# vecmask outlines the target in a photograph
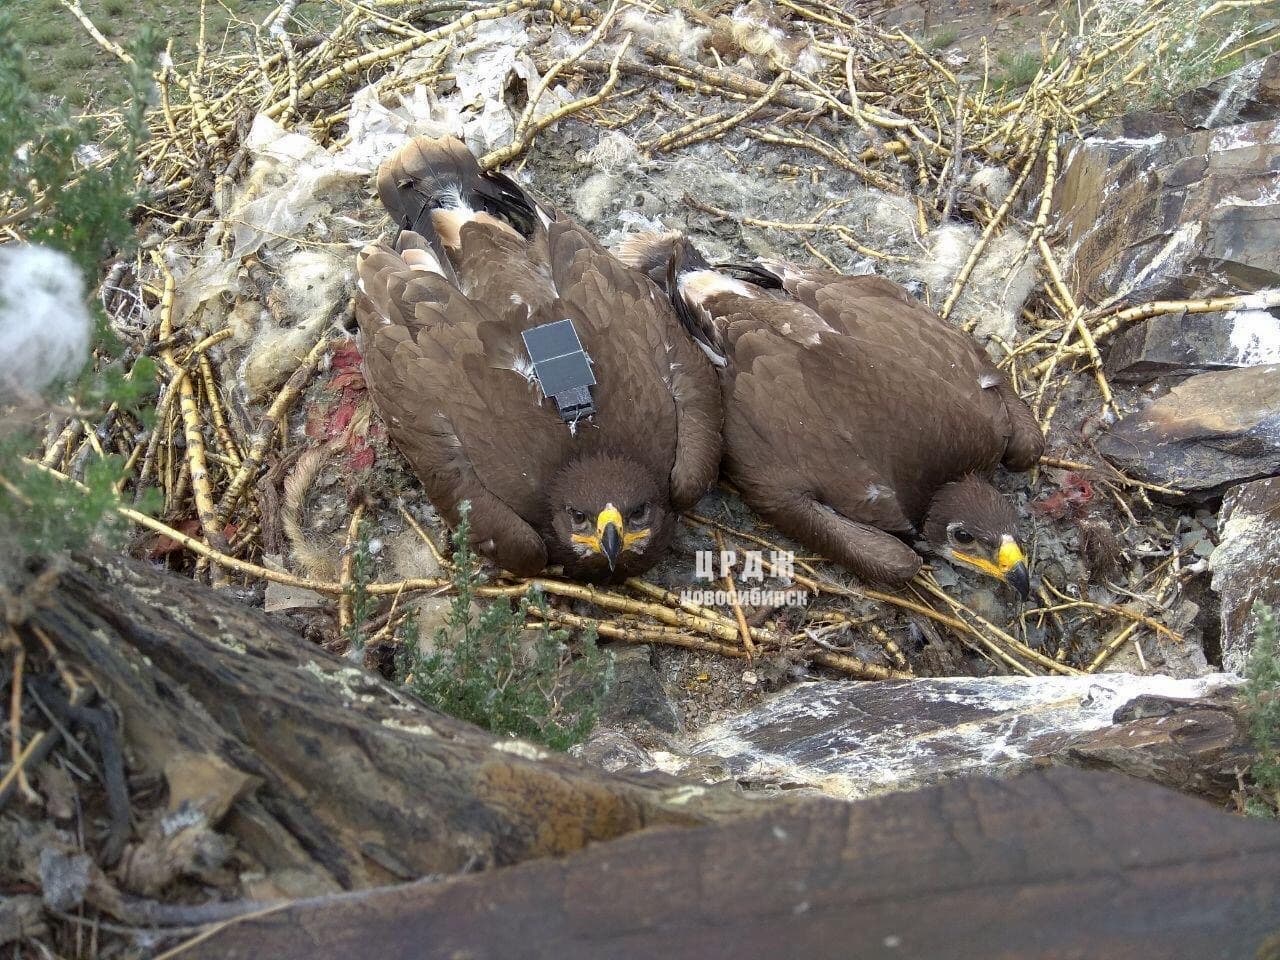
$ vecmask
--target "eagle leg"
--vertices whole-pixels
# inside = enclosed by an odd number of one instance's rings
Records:
[[[704,386],[683,368],[673,371],[675,401],[677,416],[677,439],[675,459],[670,476],[672,504],[679,510],[689,509],[697,503],[715,481],[720,463],[722,447],[719,385],[713,378]]]
[[[484,489],[470,493],[469,541],[473,549],[509,573],[522,577],[536,576],[545,568],[547,561],[546,545],[536,530],[505,503]],[[450,525],[456,527],[459,517],[455,511],[450,511]]]

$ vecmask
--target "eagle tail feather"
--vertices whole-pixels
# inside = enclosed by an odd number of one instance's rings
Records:
[[[683,325],[712,363],[719,368],[728,364],[721,333],[709,312],[703,307],[699,298],[693,295],[691,285],[681,283],[681,278],[695,274],[706,277],[712,270],[706,259],[683,234],[679,234],[672,246],[672,252],[666,267],[666,278],[664,286]]]
[[[525,190],[506,175],[482,170],[476,158],[463,142],[453,137],[430,138],[420,136],[413,139],[380,165],[377,181],[380,200],[400,229],[412,231],[430,239],[435,235],[431,214],[439,210],[471,214],[486,213],[504,220],[526,238],[530,237],[541,221],[545,226],[546,216],[539,217],[539,206]]]
[[[763,289],[774,290],[783,289],[784,279],[780,269],[775,269],[773,262],[761,260],[753,263],[725,262],[715,264],[715,270]]]
[[[627,236],[614,250],[616,257],[626,265],[646,275],[667,293],[672,293],[666,286],[668,265],[675,251],[675,245],[685,237],[679,231],[644,231]]]
[[[615,255],[626,265],[643,273],[666,293],[683,325],[699,347],[716,366],[724,366],[727,362],[718,333],[712,320],[695,299],[690,299],[679,278],[692,273],[709,273],[712,269],[704,257],[682,232],[645,231],[628,237],[615,249]]]

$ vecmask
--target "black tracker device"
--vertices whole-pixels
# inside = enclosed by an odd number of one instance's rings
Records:
[[[589,388],[596,383],[590,360],[582,345],[571,320],[562,319],[523,331],[522,336],[534,370],[534,374],[543,395],[553,398],[562,419],[568,424],[595,414],[595,406]]]

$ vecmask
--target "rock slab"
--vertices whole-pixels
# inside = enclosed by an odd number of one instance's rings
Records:
[[[1005,781],[967,780],[912,794],[850,804],[817,801],[710,828],[646,831],[575,854],[434,884],[415,884],[305,902],[229,924],[174,952],[184,960],[320,960],[364,956],[390,960],[549,958],[556,960],[692,960],[802,957],[808,960],[995,960],[1276,958],[1280,933],[1280,825],[1226,814],[1204,803],[1119,775],[1058,768]]]
[[[1280,189],[1275,172],[1280,169],[1280,120],[1271,120],[1165,138],[1161,133],[1147,138],[1095,138],[1069,146],[1055,198],[1060,231],[1068,249],[1079,298],[1094,304],[1190,298],[1264,291],[1280,286]]]
[[[1053,205],[1059,232],[1069,251],[1078,297],[1093,303],[1177,299],[1267,290],[1280,286],[1280,186],[1275,175],[1280,169],[1280,54],[1274,54],[1179,96],[1165,112],[1138,110],[1104,122],[1085,140],[1067,140]]]
[[[688,751],[696,756],[715,755],[740,782],[814,788],[841,799],[854,799],[918,788],[957,776],[979,773],[1011,775],[1079,743],[1082,736],[1110,726],[1118,709],[1143,694],[1190,701],[1234,684],[1235,678],[1219,674],[1195,680],[1125,674],[1101,674],[1092,676],[955,678],[868,683],[822,681],[794,686],[754,708],[702,732]]]
[[[1265,365],[1205,373],[1188,378],[1162,397],[1118,422],[1098,440],[1097,451],[1122,471],[1140,480],[1173,488],[1201,501],[1222,495],[1232,485],[1280,473],[1280,364]]]
[[[1242,672],[1254,640],[1256,629],[1251,610],[1256,602],[1280,607],[1280,478],[1271,477],[1231,489],[1225,497],[1219,519],[1220,541],[1210,558],[1213,588],[1220,596],[1222,658],[1224,669]]]
[[[1280,311],[1240,310],[1227,312],[1200,314],[1177,313],[1159,316],[1130,328],[1114,339],[1105,366],[1112,379],[1128,382],[1145,382],[1157,377],[1190,375],[1220,369],[1280,363]]]

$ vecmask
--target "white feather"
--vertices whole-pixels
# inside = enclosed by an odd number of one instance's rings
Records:
[[[66,254],[43,246],[27,244],[0,245],[0,403],[23,394],[38,393],[59,380],[74,376],[87,362],[93,324],[85,302],[85,284],[80,270]]]
[[[444,277],[444,272],[437,257],[430,251],[418,248],[408,248],[401,252],[401,259],[413,270],[431,273]]]
[[[704,353],[713,364],[718,367],[724,367],[727,363],[727,359],[701,340],[695,338],[694,342]]]
[[[449,184],[444,186],[438,195],[439,199],[439,207],[443,209],[473,212],[471,207],[464,201],[459,184]]]

